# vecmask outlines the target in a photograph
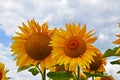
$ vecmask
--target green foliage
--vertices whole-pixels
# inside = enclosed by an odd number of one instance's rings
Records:
[[[120,60],[117,60],[109,62],[112,64],[116,64],[120,65]]]
[[[6,69],[6,73],[10,72],[8,71],[10,70]]]
[[[12,78],[13,77],[7,77],[8,80]]]
[[[46,75],[53,80],[69,80],[70,78],[74,78],[74,76],[73,75],[69,73],[64,71],[59,71],[61,72],[50,72]]]
[[[105,76],[107,75],[103,74],[103,72],[97,72],[94,74],[86,72],[83,72],[88,78],[93,77],[99,77]]]
[[[117,74],[120,74],[120,71],[118,71]]]
[[[110,49],[106,50],[103,56],[103,58],[114,56],[120,56],[120,53],[115,54],[117,53],[116,52],[120,47],[120,46],[118,47],[113,48],[115,49]]]
[[[35,68],[32,68],[28,70],[30,71],[29,72],[33,73],[31,74],[35,76],[40,72]]]
[[[76,77],[72,78],[74,80],[78,80],[78,78],[74,78]],[[87,79],[79,78],[79,80],[85,80]]]
[[[20,72],[29,68],[33,66],[34,65],[29,65],[31,66],[25,66],[18,68],[18,71],[16,72]]]

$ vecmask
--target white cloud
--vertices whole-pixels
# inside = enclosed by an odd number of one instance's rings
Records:
[[[0,23],[3,25],[0,28],[1,28],[6,31],[6,32],[8,35],[12,35],[17,28],[18,25],[21,25],[22,21],[25,21],[34,18],[41,23],[44,22],[48,21],[52,26],[64,26],[65,23],[70,22],[77,22],[86,23],[89,25],[95,26],[94,27],[95,29],[99,27],[110,27],[108,26],[102,26],[108,24],[110,24],[109,25],[118,23],[118,22],[120,19],[118,12],[119,10],[120,5],[119,4],[119,0],[114,1],[112,0],[107,1],[103,0],[90,0],[92,1],[84,0],[80,0],[82,1],[76,0],[75,1],[69,0],[51,0],[53,1],[43,0],[40,1],[36,0],[15,0],[2,0],[0,4],[0,6],[1,16],[0,14],[1,19]]]
[[[102,41],[108,41],[109,39],[110,38],[106,35],[102,33],[100,33],[98,37],[99,40]]]

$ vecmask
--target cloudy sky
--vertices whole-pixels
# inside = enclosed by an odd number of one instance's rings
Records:
[[[9,46],[10,46],[12,41],[11,38],[14,35],[15,31],[18,31],[18,25],[20,25],[23,23],[21,22],[26,22],[29,20],[34,18],[35,20],[41,24],[44,22],[48,22],[50,28],[56,27],[60,27],[64,28],[65,27],[65,23],[70,23],[75,22],[76,24],[80,22],[82,24],[86,24],[88,30],[93,29],[96,33],[97,31],[96,35],[98,38],[94,45],[97,47],[104,53],[106,49],[116,47],[114,46],[119,46],[111,43],[116,39],[118,39],[113,35],[120,33],[120,28],[119,28],[117,23],[119,23],[120,21],[120,0],[0,0],[0,62],[1,62],[5,63],[6,67],[6,68],[10,70],[8,74],[8,76],[10,76],[13,78],[10,80],[39,80],[40,75],[38,75],[34,77],[29,73],[26,71],[16,74],[17,70],[17,68],[14,60],[12,59],[15,57],[11,56],[11,54]],[[114,66],[109,63],[109,61],[112,59],[108,59],[107,66],[106,65],[107,72],[115,77],[115,80],[119,80],[120,79],[120,75],[116,75],[116,73],[118,70],[119,69],[120,70],[119,66],[115,65]]]

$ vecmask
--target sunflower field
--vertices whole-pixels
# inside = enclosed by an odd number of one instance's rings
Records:
[[[60,28],[54,27],[53,29],[49,29],[49,27],[48,23],[46,23],[40,24],[33,19],[32,20],[28,20],[28,23],[26,23],[22,22],[22,26],[18,26],[20,32],[15,32],[16,35],[11,37],[13,41],[10,47],[12,54],[11,56],[15,56],[14,61],[16,62],[16,66],[18,66],[18,73],[26,70],[30,72],[33,76],[35,76],[39,74],[42,76],[37,80],[115,80],[113,76],[108,74],[105,67],[107,63],[107,59],[114,56],[118,57],[118,59],[110,62],[110,64],[115,65],[120,65],[120,58],[119,60],[120,52],[120,47],[116,45],[117,46],[112,49],[108,49],[104,52],[106,53],[102,53],[100,49],[95,46],[94,43],[97,39],[96,35],[95,37],[96,31],[95,33],[93,29],[87,31],[87,26],[86,24],[82,25],[79,23],[78,24],[72,23],[67,23],[64,28]],[[9,80],[13,77],[9,77],[6,75],[9,70],[5,69],[5,67],[4,63],[0,63],[0,80]],[[120,34],[115,34],[118,38],[116,39],[112,42],[111,43],[120,45]],[[120,70],[117,71],[116,74],[120,74]]]

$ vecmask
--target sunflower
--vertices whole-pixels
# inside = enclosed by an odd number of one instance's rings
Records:
[[[4,64],[0,63],[0,80],[8,80],[7,76],[6,78],[6,74],[7,70],[6,72]]]
[[[113,77],[109,76],[105,76],[103,77],[98,77],[94,79],[96,80],[115,80]]]
[[[97,39],[97,38],[93,36],[96,33],[92,31],[94,30],[90,30],[89,32],[86,32],[86,26],[85,24],[82,28],[79,23],[77,27],[74,23],[70,24],[66,24],[66,30],[61,29],[55,32],[54,36],[52,37],[50,42],[50,46],[53,46],[53,50],[52,51],[53,55],[53,58],[57,59],[56,60],[56,64],[62,65],[63,64],[65,65],[65,69],[70,71],[75,70],[76,66],[77,65],[81,67],[82,68],[90,67],[89,66],[89,64],[93,62],[91,61],[94,61],[93,56],[97,56],[96,55],[95,51],[98,49],[91,44]]]
[[[116,40],[112,43],[116,44],[119,44],[120,45],[120,34],[119,34],[117,35],[116,35],[119,39]],[[119,47],[116,53],[117,55],[120,51],[120,48]]]
[[[99,72],[105,72],[105,68],[104,67],[106,64],[106,58],[102,58],[102,54],[99,50],[97,53],[96,51],[96,56],[92,57],[94,58],[94,62],[93,60],[91,64],[90,62],[90,68],[83,69],[84,72],[88,72],[92,73]]]
[[[27,25],[24,23],[22,23],[22,26],[18,26],[19,28],[22,32],[20,33],[21,32],[16,32],[17,35],[12,38],[13,40],[13,42],[11,46],[11,51],[12,51],[14,56],[16,56],[15,61],[16,59],[16,65],[20,67],[32,65],[35,65],[39,63],[41,67],[41,69],[47,68],[51,66],[52,63],[51,62],[52,58],[51,60],[51,52],[52,48],[53,47],[49,46],[49,42],[51,37],[55,31],[55,29],[53,30],[48,30],[48,24],[46,23],[42,24],[44,25],[39,25],[38,23],[33,20],[29,20],[31,21],[28,21],[28,25]]]

